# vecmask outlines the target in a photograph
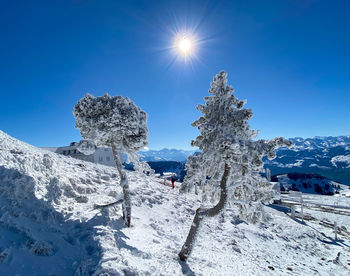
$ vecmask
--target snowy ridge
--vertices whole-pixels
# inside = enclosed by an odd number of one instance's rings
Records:
[[[272,174],[279,174],[295,172],[302,173],[316,173],[350,186],[350,136],[339,136],[337,137],[317,137],[304,139],[302,138],[289,138],[294,144],[290,149],[282,148],[277,150],[277,157],[273,160],[264,160],[265,166],[271,169]]]
[[[128,172],[132,197],[132,228],[126,228],[121,218],[121,211],[119,206],[101,211],[93,208],[95,203],[104,203],[111,202],[119,192],[119,180],[115,169],[78,160],[35,148],[0,132],[0,275],[108,275],[164,275],[264,275],[268,274],[283,275],[290,273],[294,275],[348,275],[350,267],[349,236],[345,230],[339,234],[341,242],[332,242],[333,230],[318,223],[320,219],[334,221],[336,216],[344,218],[339,225],[350,229],[348,215],[317,213],[317,219],[308,221],[305,225],[293,220],[289,216],[277,210],[266,207],[271,220],[257,225],[247,224],[238,219],[235,208],[230,209],[215,219],[208,219],[200,231],[198,241],[187,263],[183,263],[178,260],[177,255],[189,229],[196,208],[200,206],[200,196],[179,194],[178,189],[173,190],[159,183],[156,179],[133,172]],[[350,203],[348,198],[343,198],[342,206]]]
[[[315,149],[321,149],[319,148],[326,149],[340,146],[341,147],[348,146],[350,143],[350,137],[349,135],[347,136],[339,136],[335,137],[329,136],[327,137],[317,136],[313,138],[305,138],[305,139],[300,137],[292,138],[288,139],[291,140],[294,144],[294,149],[306,149],[310,150]]]
[[[289,138],[294,144],[290,149],[284,148],[278,149],[276,159],[272,160],[264,159],[265,166],[271,169],[272,174],[280,174],[292,172],[309,173],[317,173],[339,182],[350,185],[350,136],[340,136],[338,137],[329,137],[299,138]],[[195,151],[187,151],[172,149],[164,149],[160,150],[152,150],[140,152],[143,155],[142,160],[149,161],[186,161],[187,157],[193,154]]]
[[[331,159],[331,163],[336,167],[341,166],[348,168],[350,168],[350,155],[338,155],[340,156],[336,156]]]

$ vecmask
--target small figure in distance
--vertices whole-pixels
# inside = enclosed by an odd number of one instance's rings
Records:
[[[173,174],[171,177],[172,187],[172,189],[174,189],[174,185],[175,179]]]

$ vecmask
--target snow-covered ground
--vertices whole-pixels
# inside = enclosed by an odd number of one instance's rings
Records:
[[[172,275],[343,275],[350,275],[350,209],[335,206],[336,197],[313,195],[307,200],[329,205],[325,207],[310,204],[304,207],[305,221],[291,219],[286,206],[264,207],[270,217],[268,221],[255,225],[245,223],[237,217],[235,208],[229,209],[222,215],[205,221],[192,254],[186,263],[179,261],[177,255],[188,233],[196,208],[200,206],[200,195],[188,194],[179,194],[178,187],[174,190],[159,183],[157,179],[133,172],[128,172],[132,195],[132,228],[126,228],[121,218],[120,206],[100,210],[93,208],[95,204],[112,202],[121,191],[116,169],[78,160],[35,148],[8,136],[0,130],[0,275],[108,275]],[[336,220],[340,228],[336,242],[332,224]],[[344,196],[340,205],[350,206],[350,198]],[[289,203],[294,204],[291,197]]]

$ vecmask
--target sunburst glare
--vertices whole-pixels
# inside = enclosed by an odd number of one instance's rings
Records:
[[[189,68],[196,69],[199,64],[204,65],[204,59],[203,55],[208,49],[208,44],[213,38],[210,28],[207,28],[204,32],[204,19],[200,17],[187,19],[189,18],[176,18],[176,16],[170,16],[173,20],[160,21],[158,25],[162,31],[162,35],[158,35],[157,39],[161,41],[156,47],[158,51],[162,53],[160,58],[163,60],[167,70],[175,67],[183,69],[187,71]]]
[[[187,55],[191,54],[191,52],[193,49],[193,45],[192,40],[184,36],[178,39],[177,38],[176,45],[180,54]]]
[[[196,36],[187,32],[176,32],[178,33],[174,34],[172,45],[172,50],[175,61],[176,60],[179,62],[191,63],[193,64],[197,59],[198,61],[198,50],[199,42]]]

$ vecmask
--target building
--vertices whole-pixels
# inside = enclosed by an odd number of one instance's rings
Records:
[[[96,151],[92,154],[88,155],[86,155],[82,153],[77,149],[79,143],[75,142],[71,142],[69,146],[60,147],[56,148],[45,148],[43,149],[49,150],[56,153],[82,160],[109,166],[115,166],[115,164],[112,149],[108,147],[98,147]]]

